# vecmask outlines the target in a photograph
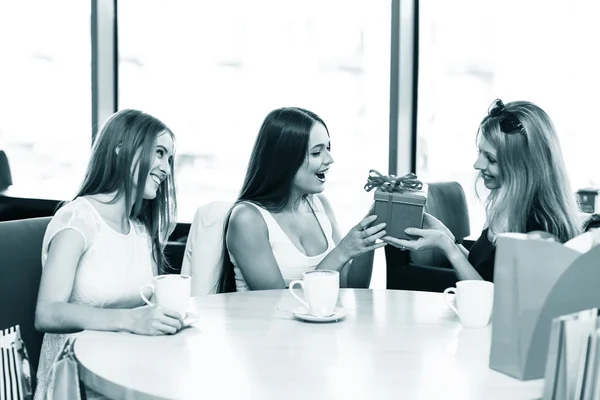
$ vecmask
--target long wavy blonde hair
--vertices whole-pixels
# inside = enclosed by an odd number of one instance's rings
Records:
[[[500,188],[490,191],[486,199],[487,224],[494,236],[506,232],[518,232],[525,233],[528,221],[535,221],[546,231],[557,237],[563,243],[580,233],[576,217],[578,209],[566,170],[559,141],[553,124],[548,114],[535,104],[525,101],[516,101],[503,105],[504,109],[501,113],[491,113],[482,120],[477,136],[481,135],[495,148],[497,161],[500,171]],[[501,130],[501,120],[506,112],[517,118],[521,126],[513,132],[506,133]]]

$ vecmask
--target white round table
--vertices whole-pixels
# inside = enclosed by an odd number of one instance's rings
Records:
[[[543,380],[522,382],[489,369],[488,364],[492,329],[463,329],[454,313],[445,305],[441,294],[403,291],[342,289],[339,304],[349,312],[343,321],[331,323],[307,323],[296,319],[290,311],[299,305],[286,289],[203,296],[191,299],[190,311],[201,314],[200,321],[172,336],[148,337],[124,333],[83,331],[75,342],[75,354],[80,364],[80,377],[88,387],[111,398],[122,399],[304,399],[411,399],[510,400],[542,398]]]

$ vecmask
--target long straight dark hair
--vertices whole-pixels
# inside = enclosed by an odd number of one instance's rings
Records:
[[[273,213],[281,212],[291,199],[292,193],[292,185],[295,175],[306,159],[311,129],[317,122],[322,124],[328,132],[326,124],[317,114],[301,108],[293,107],[285,107],[270,112],[263,122],[260,129],[252,151],[244,182],[238,198],[228,213],[224,225],[222,267],[217,289],[219,293],[236,292],[234,268],[228,253],[226,239],[229,222],[232,210],[238,203],[247,201],[255,203]]]
[[[143,199],[145,184],[155,155],[154,150],[156,138],[162,134],[168,134],[175,140],[173,133],[163,122],[148,114],[135,110],[122,110],[112,115],[96,138],[83,182],[75,197],[117,192],[115,198],[108,203],[113,203],[122,196],[125,196],[126,207],[131,210],[129,217],[143,224],[151,237],[153,257],[160,273],[166,273],[169,267],[163,251],[167,241],[176,224],[177,200],[176,200],[173,156],[169,161],[171,173],[160,185],[155,198],[151,200]],[[137,180],[138,184],[134,195],[132,171],[137,163],[138,169]]]

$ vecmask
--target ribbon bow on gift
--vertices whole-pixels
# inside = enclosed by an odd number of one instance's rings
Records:
[[[417,176],[413,173],[409,173],[401,177],[397,177],[393,175],[383,175],[376,170],[370,170],[368,180],[364,187],[364,189],[368,192],[375,188],[381,188],[382,191],[389,192],[402,192],[406,190],[411,191],[417,191],[423,189],[423,183],[417,179]]]

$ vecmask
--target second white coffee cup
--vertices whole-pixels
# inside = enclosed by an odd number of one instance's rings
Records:
[[[147,288],[151,288],[155,298],[155,303],[169,309],[178,312],[182,318],[186,317],[191,291],[191,276],[183,275],[171,274],[173,275],[162,275],[154,277],[154,285],[144,285],[140,290],[140,294],[145,303],[152,306],[155,305],[145,296],[144,291]]]
[[[315,270],[303,273],[303,280],[295,280],[290,283],[289,288],[292,295],[302,303],[310,314],[319,317],[326,317],[334,314],[337,303],[339,292],[339,272],[331,270]],[[296,284],[302,286],[304,294],[304,299],[300,298],[293,289]]]
[[[494,293],[494,284],[488,281],[474,280],[465,280],[457,282],[456,287],[447,288],[444,292],[444,300],[448,305],[459,317],[464,327],[471,328],[482,328],[488,325],[492,313]],[[448,294],[456,293],[456,307],[452,304]]]

